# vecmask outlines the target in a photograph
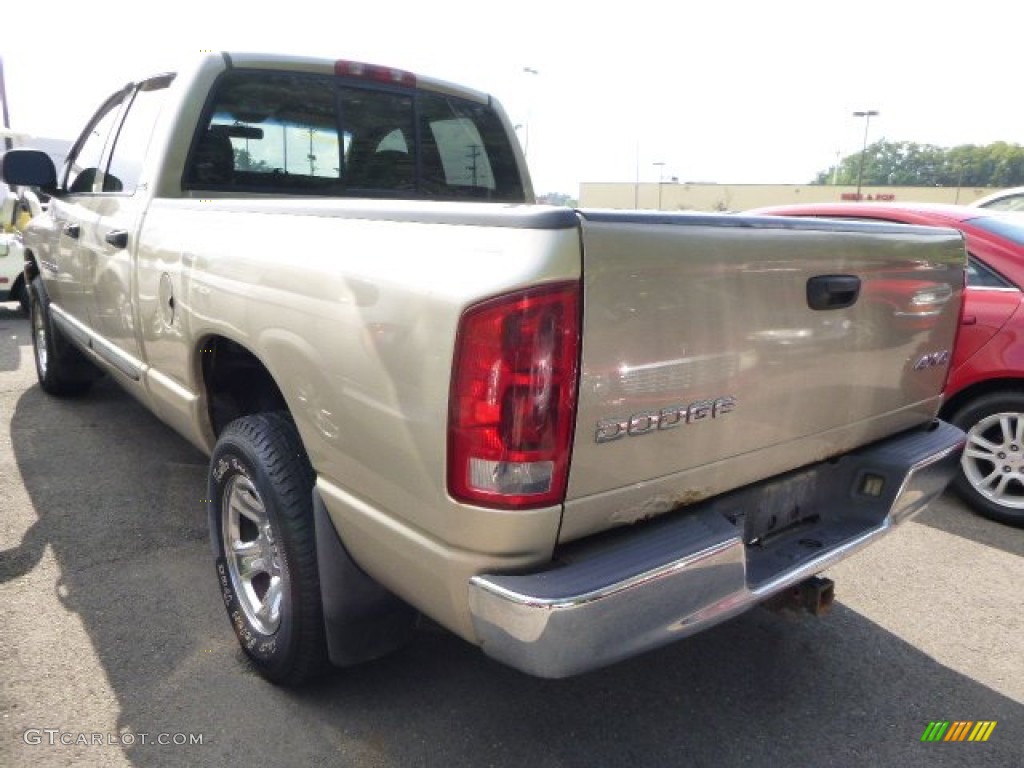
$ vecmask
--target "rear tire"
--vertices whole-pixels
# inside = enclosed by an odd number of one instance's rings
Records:
[[[967,433],[967,442],[961,461],[961,468],[953,482],[953,489],[979,514],[996,521],[1024,528],[1024,392],[1001,391],[982,396],[965,404],[952,416],[951,421]]]
[[[66,339],[53,322],[48,306],[48,300],[40,278],[36,277],[32,282],[30,290],[30,315],[33,349],[38,381],[43,390],[52,395],[60,397],[78,396],[88,391],[99,374],[98,370]]]
[[[312,497],[314,474],[292,419],[286,413],[266,413],[242,417],[229,424],[221,434],[211,458],[209,475],[210,525],[221,592],[229,618],[241,646],[259,673],[275,684],[297,685],[307,681],[327,667],[327,654],[316,552]]]

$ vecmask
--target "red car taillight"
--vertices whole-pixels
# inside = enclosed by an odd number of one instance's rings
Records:
[[[461,501],[497,508],[532,508],[563,502],[565,495],[577,395],[580,340],[579,284],[573,281],[503,296],[469,308],[461,318],[456,344],[449,415],[448,456],[448,482],[450,495]]]

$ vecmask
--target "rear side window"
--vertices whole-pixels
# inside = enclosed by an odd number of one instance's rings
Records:
[[[390,86],[377,87],[326,76],[248,71],[230,73],[219,80],[199,133],[195,137],[183,184],[187,189],[367,197],[451,200],[467,199],[521,202],[525,195],[509,138],[500,119],[490,107],[451,96]]]
[[[209,118],[194,141],[185,186],[197,189],[234,189],[255,191],[284,189],[297,191],[323,189],[334,190],[342,175],[334,89],[328,80],[285,74],[244,75],[221,78]]]
[[[966,271],[966,277],[967,285],[974,287],[991,288],[1011,288],[1015,287],[1008,281],[983,264],[977,259],[972,256],[968,260]]]
[[[986,208],[991,210],[1012,211],[1024,211],[1024,192],[1017,194],[1011,194],[995,199],[978,207]]]

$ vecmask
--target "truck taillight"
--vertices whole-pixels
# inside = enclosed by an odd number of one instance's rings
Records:
[[[449,415],[448,456],[448,482],[450,495],[461,501],[497,508],[531,508],[561,503],[565,496],[577,394],[580,339],[579,283],[571,282],[513,293],[471,307],[462,316],[456,341]]]

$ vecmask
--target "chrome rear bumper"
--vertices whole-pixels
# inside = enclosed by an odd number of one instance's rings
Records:
[[[658,520],[564,548],[551,568],[537,573],[479,575],[470,580],[470,607],[477,635],[486,654],[525,672],[544,677],[566,677],[623,659],[710,627],[833,565],[916,514],[941,492],[957,470],[965,436],[959,429],[938,421],[928,428],[911,431],[832,461],[809,467],[687,508]],[[788,521],[775,530],[776,520]]]

